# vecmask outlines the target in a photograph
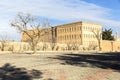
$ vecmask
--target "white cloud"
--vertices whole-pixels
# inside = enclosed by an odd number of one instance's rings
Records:
[[[106,26],[120,26],[120,21],[115,20],[111,20],[108,18],[112,15],[108,14],[113,10],[103,7],[99,6],[95,4],[89,3],[79,0],[4,0],[0,2],[0,20],[0,32],[5,32],[3,31],[10,32],[11,36],[13,34],[15,34],[15,37],[19,37],[17,36],[15,30],[11,29],[10,25],[10,21],[14,19],[16,14],[19,12],[27,12],[32,14],[36,16],[40,16],[52,19],[67,21],[82,21],[80,20],[87,21],[91,21],[100,23]]]

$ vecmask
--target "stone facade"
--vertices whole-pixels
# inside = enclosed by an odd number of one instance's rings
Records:
[[[41,30],[40,31],[40,42],[52,42],[54,34],[53,35],[54,30],[53,32],[54,28],[45,28]],[[30,38],[27,34],[23,32],[22,35],[22,41],[24,42],[28,42]],[[34,32],[33,31],[33,30],[28,30],[28,32],[27,33],[31,35],[33,35],[33,34],[35,32],[37,33],[39,31],[35,30],[34,30]]]
[[[56,28],[56,36],[57,34],[56,39],[56,43],[60,43],[69,44],[78,44],[82,45],[82,32],[81,28],[82,30],[81,22],[77,22],[75,23],[65,24],[63,25],[55,26]]]
[[[101,36],[102,30],[102,25],[98,24],[91,23],[87,22],[83,22],[82,25],[82,44],[85,46],[97,46],[98,45],[98,41],[96,37],[97,36]],[[101,39],[99,40],[102,40],[102,36]]]
[[[84,46],[88,46],[93,44],[96,45],[97,45],[97,40],[95,36],[94,31],[96,33],[98,31],[102,32],[102,26],[98,24],[86,22],[77,22],[73,23],[67,24],[56,26],[57,30],[56,32],[57,36],[56,37],[57,43],[73,44],[79,44]]]

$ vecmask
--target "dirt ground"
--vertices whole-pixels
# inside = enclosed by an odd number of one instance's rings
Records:
[[[34,54],[18,54],[4,53],[0,53],[0,80],[120,80],[120,53],[111,53],[91,54],[83,53],[79,54],[57,53],[50,53],[42,52],[44,53]]]

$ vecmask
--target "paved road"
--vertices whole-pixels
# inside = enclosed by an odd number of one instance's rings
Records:
[[[1,52],[0,57],[0,80],[4,78],[7,80],[14,78],[18,78],[22,79],[20,80],[32,80],[30,79],[37,80],[120,80],[119,64],[116,63],[120,60],[115,60],[108,55],[104,54],[101,55],[97,54],[86,54],[88,55],[83,54],[77,55],[79,54],[62,54],[42,53],[37,55],[23,54],[2,54]],[[111,66],[115,66],[114,65],[119,68],[115,68]],[[23,77],[23,78],[19,78],[22,76],[19,75],[22,75]],[[111,53],[112,57],[115,57],[112,55]],[[8,77],[9,79],[5,78]],[[117,58],[116,55],[115,58]],[[118,54],[117,56],[119,56]],[[26,76],[27,74],[27,78]],[[110,62],[112,63],[109,63]],[[1,76],[2,75],[4,76]],[[15,76],[12,76],[13,75]],[[7,77],[4,77],[5,76]]]

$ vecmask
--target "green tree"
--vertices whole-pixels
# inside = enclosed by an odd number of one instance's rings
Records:
[[[114,40],[114,35],[113,37],[111,28],[107,30],[106,28],[103,32],[102,30],[102,39],[105,40]]]

